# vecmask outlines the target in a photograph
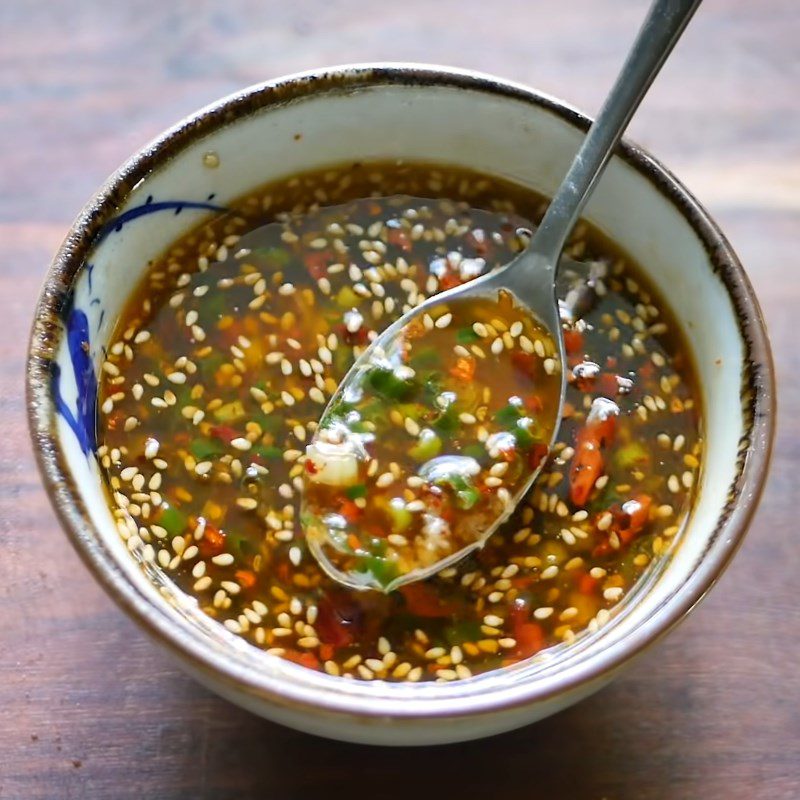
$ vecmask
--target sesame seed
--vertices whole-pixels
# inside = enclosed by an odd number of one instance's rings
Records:
[[[417,422],[409,417],[404,418],[404,426],[407,432],[412,436],[418,436],[420,432],[420,427]]]
[[[445,329],[452,321],[453,317],[452,313],[448,312],[438,318],[435,322],[435,327],[439,329]]]
[[[559,570],[558,566],[553,564],[545,568],[540,574],[540,578],[543,580],[547,580],[553,578],[558,574]]]

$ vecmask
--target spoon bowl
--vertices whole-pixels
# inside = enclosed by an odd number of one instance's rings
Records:
[[[566,362],[561,333],[560,311],[557,302],[541,302],[535,310],[524,301],[525,296],[543,300],[548,290],[555,296],[554,278],[555,268],[545,263],[526,248],[507,265],[429,298],[405,314],[381,333],[358,358],[344,378],[322,414],[322,423],[309,448],[309,452],[320,446],[320,431],[353,386],[359,383],[366,372],[383,359],[409,326],[428,318],[440,318],[440,311],[453,309],[454,305],[480,299],[497,302],[502,293],[507,293],[516,305],[540,323],[543,328],[559,338],[555,345],[556,363],[553,368],[553,377],[559,381],[557,406],[547,410],[552,421],[547,427],[552,431],[547,442],[546,452],[550,452],[556,439],[566,387]],[[329,557],[329,545],[333,543],[334,535],[318,517],[313,523],[304,497],[304,519],[309,550],[327,574],[343,585],[356,590],[378,589],[389,593],[406,584],[425,579],[461,560],[471,552],[482,547],[494,532],[511,514],[518,503],[531,487],[546,460],[543,455],[504,503],[490,524],[486,526],[468,543],[432,563],[412,569],[383,584],[376,583],[367,573],[340,569]],[[360,459],[367,456],[363,448],[356,440],[354,447]],[[569,270],[582,271],[576,262],[571,262]],[[455,459],[459,456],[445,456],[432,460]]]

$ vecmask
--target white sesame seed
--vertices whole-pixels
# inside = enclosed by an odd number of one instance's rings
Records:
[[[557,575],[559,571],[558,566],[553,564],[545,568],[540,574],[540,578],[543,580],[547,580],[553,578]]]
[[[138,468],[134,466],[130,466],[132,467],[127,467],[121,470],[120,477],[123,481],[130,482],[138,472]]]
[[[395,480],[395,476],[390,472],[385,472],[376,479],[375,484],[377,488],[385,488],[391,485]]]
[[[407,432],[412,436],[418,436],[420,432],[420,427],[416,421],[409,417],[405,417],[404,422],[404,426]]]
[[[438,318],[435,322],[435,327],[439,329],[445,329],[452,321],[453,317],[452,313],[448,312]]]

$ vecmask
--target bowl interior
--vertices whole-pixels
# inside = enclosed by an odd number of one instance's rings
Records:
[[[486,81],[437,79],[438,83],[410,74],[308,84],[291,98],[275,88],[263,88],[207,111],[202,124],[187,122],[125,167],[96,206],[86,211],[59,257],[63,266],[83,261],[62,313],[67,335],[54,335],[56,374],[43,411],[54,419],[56,445],[52,456],[66,480],[53,488],[80,549],[106,584],[156,632],[202,669],[215,670],[255,692],[357,713],[405,715],[467,711],[557,691],[572,676],[597,674],[612,664],[614,648],[627,640],[633,652],[661,629],[653,622],[720,544],[720,527],[731,512],[732,490],[742,472],[741,443],[749,441],[753,397],[741,395],[751,371],[735,303],[736,277],[717,270],[719,257],[702,234],[709,227],[700,211],[697,218],[674,202],[666,175],[642,156],[613,158],[584,215],[635,258],[673,309],[691,347],[703,389],[705,456],[699,499],[677,549],[623,605],[607,626],[567,647],[556,648],[514,667],[452,684],[400,685],[337,680],[261,653],[207,618],[156,569],[142,569],[130,554],[108,511],[94,459],[89,454],[93,379],[119,313],[152,258],[206,215],[264,182],[317,167],[349,161],[396,157],[466,166],[514,180],[549,195],[555,189],[578,146],[585,121],[577,113],[519,89],[498,86]],[[85,335],[91,344],[88,359],[75,344]],[[94,229],[93,246],[86,247],[85,228]],[[206,153],[215,153],[219,166],[209,168]]]

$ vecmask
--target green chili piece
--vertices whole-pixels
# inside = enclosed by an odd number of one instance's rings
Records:
[[[457,343],[464,345],[471,344],[477,341],[481,338],[471,327],[466,327],[458,330],[456,336]]]
[[[381,395],[391,399],[403,401],[411,398],[415,392],[416,386],[413,381],[400,378],[391,370],[381,367],[376,367],[367,372],[367,379],[372,388]]]
[[[258,445],[253,447],[251,451],[253,454],[265,459],[280,460],[283,456],[283,450],[277,446]]]
[[[478,489],[472,485],[471,481],[464,475],[454,473],[444,477],[436,483],[440,485],[444,484],[451,487],[455,494],[456,504],[461,510],[469,510],[477,503],[480,498],[480,493]]]
[[[486,458],[487,454],[485,446],[481,443],[472,443],[463,448],[463,455],[471,457],[480,462],[481,462]]]
[[[468,641],[473,642],[485,638],[481,630],[480,622],[476,620],[462,620],[444,629],[444,638],[450,646],[460,645]]]
[[[287,266],[292,256],[286,248],[278,247],[265,247],[263,248],[257,248],[252,252],[267,261],[272,265],[283,267]]]
[[[395,562],[376,556],[370,556],[361,560],[361,564],[364,568],[358,571],[367,572],[373,576],[381,586],[387,586],[398,574],[398,568]]]
[[[412,354],[409,364],[415,369],[420,370],[429,370],[441,366],[441,354],[438,348],[431,346],[427,346]]]
[[[454,432],[459,428],[460,424],[457,412],[453,405],[449,405],[432,424],[437,431],[443,434],[450,434]]]
[[[413,520],[413,514],[405,508],[405,504],[398,497],[397,502],[391,500],[387,508],[387,513],[390,520],[391,532],[395,534],[402,534],[411,524]]]
[[[177,509],[173,507],[163,507],[159,519],[159,524],[166,530],[169,535],[174,537],[183,533],[187,526],[188,522],[187,516]]]
[[[506,428],[511,428],[517,421],[521,415],[520,409],[515,405],[509,403],[495,413],[494,418],[498,424]]]
[[[349,499],[354,500],[366,497],[367,493],[367,489],[365,485],[361,484],[355,484],[357,485],[350,486],[345,489],[345,494]]]
[[[528,428],[518,423],[514,427],[512,432],[515,438],[517,446],[521,449],[528,449],[537,441]]]
[[[639,441],[634,440],[619,448],[614,454],[613,459],[616,466],[621,469],[629,469],[641,464],[646,463],[649,459],[649,454],[646,447]]]
[[[189,446],[189,450],[197,460],[205,460],[215,456],[222,455],[225,451],[224,447],[220,441],[204,438],[197,438],[192,441]]]
[[[438,455],[442,448],[442,439],[432,430],[428,429],[424,429],[420,434],[417,444],[409,449],[409,455],[418,462],[428,461]]]

